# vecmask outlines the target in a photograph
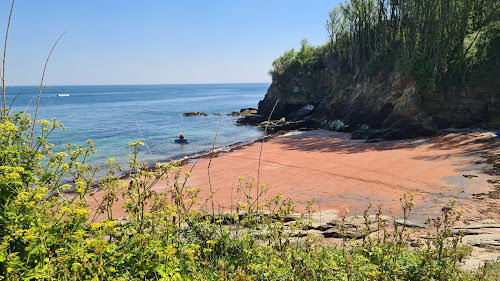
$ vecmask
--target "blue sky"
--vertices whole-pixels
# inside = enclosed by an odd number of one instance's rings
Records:
[[[270,82],[268,72],[274,59],[287,50],[300,47],[300,41],[307,37],[312,45],[322,45],[328,40],[325,25],[329,11],[338,4],[338,0],[318,0],[312,1],[300,0],[223,0],[173,1],[87,0],[83,1],[45,0],[16,0],[12,17],[7,52],[6,82],[10,85],[34,85],[39,84],[46,57],[60,34],[67,31],[56,48],[49,63],[45,79],[45,85],[159,84]],[[2,0],[0,5],[0,35],[2,46],[11,0]]]

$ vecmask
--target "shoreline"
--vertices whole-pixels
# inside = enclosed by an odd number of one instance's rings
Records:
[[[211,149],[204,153],[200,154],[196,154],[191,156],[187,156],[181,159],[177,160],[169,160],[172,161],[180,161],[182,167],[183,166],[192,163],[199,160],[206,159],[214,158],[224,154],[231,153],[231,152],[243,149],[246,147],[251,146],[264,140],[269,140],[278,137],[287,133],[288,132],[278,132],[276,133],[268,134],[265,136],[246,142],[240,142],[230,145],[219,147],[215,147],[212,152]]]
[[[214,158],[218,157],[224,154],[243,149],[246,147],[251,146],[264,140],[269,140],[278,137],[289,132],[280,131],[280,132],[273,133],[247,142],[244,141],[233,144],[220,147],[215,147],[214,151],[209,150],[205,152],[196,153],[179,159],[168,159],[160,160],[156,163],[160,163],[179,162],[180,163],[179,167],[194,163],[200,160]],[[155,171],[156,169],[154,161],[146,163],[148,170]],[[125,171],[122,176],[116,177],[121,180],[128,179],[130,176],[130,171]],[[97,188],[97,182],[92,186]],[[72,194],[72,191],[67,193]]]
[[[464,221],[475,221],[488,218],[500,221],[500,208],[497,199],[477,195],[488,194],[494,186],[487,182],[495,177],[485,173],[487,166],[480,154],[488,152],[488,147],[499,146],[500,142],[495,139],[488,140],[488,133],[450,133],[439,136],[401,141],[392,141],[377,143],[365,143],[359,140],[350,140],[350,134],[321,130],[303,132],[293,131],[285,134],[268,136],[263,148],[260,171],[260,182],[269,185],[269,192],[261,201],[280,193],[286,198],[291,198],[295,203],[299,212],[306,209],[307,200],[316,196],[314,207],[316,211],[331,209],[339,210],[341,215],[346,208],[351,209],[350,216],[357,212],[361,214],[370,202],[374,203],[373,212],[379,204],[385,214],[398,219],[401,215],[399,198],[407,191],[415,194],[416,207],[409,219],[422,225],[427,218],[436,216],[451,198],[458,200],[457,208],[467,210]],[[259,174],[260,139],[233,148],[184,160],[182,164],[184,171],[191,171],[191,176],[188,182],[189,186],[202,188],[199,199],[204,202],[210,191],[207,170],[211,162],[210,170],[212,189],[217,191],[213,198],[217,210],[226,211],[231,209],[241,197],[237,197],[238,177],[243,176],[250,181]],[[160,180],[152,189],[161,192],[168,183]],[[125,213],[119,207],[115,212],[116,218],[125,217]],[[465,175],[475,175],[469,179]],[[120,206],[121,202],[116,202],[116,206]]]

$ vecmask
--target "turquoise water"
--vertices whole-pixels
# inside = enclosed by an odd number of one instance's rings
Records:
[[[85,86],[57,86],[45,88],[42,96],[38,119],[48,119],[57,118],[67,127],[66,131],[59,130],[51,136],[53,143],[68,138],[75,144],[85,144],[85,140],[92,139],[98,151],[90,160],[91,164],[104,166],[111,157],[115,158],[117,163],[126,167],[129,152],[128,143],[132,141],[142,141],[141,132],[153,155],[143,148],[141,160],[151,164],[155,161],[166,161],[206,153],[212,146],[221,116],[183,116],[184,112],[195,111],[210,113],[229,113],[248,107],[255,107],[264,96],[269,86],[266,82],[247,84],[168,85]],[[263,131],[255,127],[237,125],[235,116],[223,116],[221,126],[218,134],[216,147],[224,147],[257,139],[263,135]],[[25,111],[27,105],[33,100],[27,111],[33,115],[38,89],[22,93],[14,102],[11,112]],[[7,87],[7,105],[9,105],[17,94],[31,87]],[[189,144],[178,144],[173,141],[180,133],[190,140]],[[67,94],[70,96],[56,96],[59,94]]]

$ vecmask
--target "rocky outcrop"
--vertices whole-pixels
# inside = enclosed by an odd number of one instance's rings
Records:
[[[276,103],[272,120],[278,120],[284,116],[286,120],[295,121],[309,117],[331,121],[338,120],[344,123],[346,128],[352,131],[363,126],[371,129],[355,134],[355,138],[391,140],[433,135],[443,128],[462,128],[474,126],[495,126],[496,122],[500,124],[500,93],[488,91],[477,85],[461,89],[453,88],[438,90],[430,94],[421,93],[415,80],[396,71],[380,72],[375,75],[369,75],[362,72],[342,74],[332,67],[327,66],[323,69],[313,69],[292,75],[288,73],[273,77],[273,81],[264,99],[259,102],[258,114],[267,119]]]
[[[258,109],[256,108],[244,108],[246,109],[241,109],[239,115],[243,117],[252,116],[256,115],[258,111]]]
[[[225,115],[230,116],[236,116],[249,117],[253,116],[257,114],[257,108],[245,108],[238,111],[240,112],[235,111],[230,113],[225,114]],[[187,112],[182,114],[184,115],[182,116],[208,116],[212,115],[217,116],[221,116],[221,114],[219,113],[214,113],[194,112]]]
[[[315,107],[314,105],[310,104],[304,106],[298,110],[291,113],[286,116],[286,120],[299,120],[311,114]]]
[[[257,125],[266,120],[264,116],[256,114],[256,115],[247,116],[242,118],[237,119],[237,121],[236,122],[241,125]]]
[[[257,125],[266,120],[264,116],[257,114],[257,112],[258,112],[256,108],[248,108],[246,109],[241,109],[239,115],[243,117],[241,119],[240,117],[237,121],[238,124],[243,125]]]
[[[326,238],[341,238],[345,237],[351,239],[357,239],[365,237],[370,234],[378,230],[379,224],[384,224],[390,221],[390,217],[386,216],[380,216],[370,215],[365,218],[356,216],[352,217],[347,217],[343,219],[337,219],[330,222],[329,223],[332,227],[322,232],[323,236]]]
[[[487,219],[474,224],[456,227],[453,228],[454,231],[463,233],[462,243],[472,247],[472,253],[460,266],[465,269],[470,270],[476,269],[483,265],[487,261],[493,261],[500,258],[500,225],[493,220]]]
[[[394,220],[390,217],[381,215],[369,215],[365,217],[355,216],[345,217],[339,216],[339,211],[334,209],[308,214],[292,213],[282,217],[277,214],[264,210],[250,214],[251,221],[260,225],[254,235],[262,237],[273,234],[262,225],[267,221],[281,221],[283,225],[283,235],[292,238],[290,242],[297,242],[301,239],[314,237],[318,242],[325,238],[336,239],[347,239],[351,241],[368,237],[374,240],[391,233],[392,224],[396,223],[400,226],[411,230],[407,241],[413,247],[425,247],[425,242],[433,232],[429,230],[428,225],[421,225],[402,219]],[[462,236],[460,244],[471,247],[471,254],[459,264],[461,268],[474,271],[488,261],[494,261],[500,258],[500,224],[493,220],[487,219],[474,224],[452,227],[452,233]],[[228,225],[230,229],[237,229],[236,225],[246,220],[247,216],[246,212],[232,212],[228,211],[205,215],[208,220]],[[117,228],[123,227],[131,223],[127,218],[114,222]],[[181,228],[189,228],[188,223],[182,223]],[[105,240],[111,239],[108,235]]]
[[[309,118],[303,120],[293,121],[287,121],[284,117],[279,120],[270,121],[266,121],[260,122],[258,126],[262,128],[267,128],[268,133],[269,132],[288,131],[293,130],[309,130],[319,128],[321,124],[317,120]]]
[[[184,116],[206,116],[210,115],[208,113],[196,112],[187,112],[182,115]]]

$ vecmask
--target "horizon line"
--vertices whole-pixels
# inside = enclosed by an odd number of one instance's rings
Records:
[[[61,84],[43,85],[42,87],[65,86],[150,86],[159,85],[157,86],[164,85],[206,85],[229,84],[270,84],[273,82],[215,82],[213,83],[162,83],[140,84]],[[6,88],[11,87],[33,87],[38,88],[41,86],[39,85],[7,85]]]

